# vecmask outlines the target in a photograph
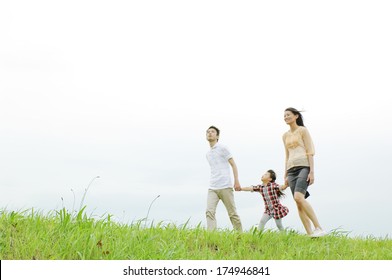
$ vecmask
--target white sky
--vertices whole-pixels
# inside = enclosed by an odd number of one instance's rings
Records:
[[[205,225],[204,213],[209,177],[209,168],[205,155],[209,147],[204,132],[211,125],[217,125],[222,131],[221,142],[229,147],[239,168],[240,181],[243,186],[259,183],[260,175],[267,169],[275,169],[281,182],[284,165],[284,152],[281,136],[288,128],[283,120],[283,109],[291,106],[304,110],[305,124],[311,132],[316,148],[316,183],[310,187],[310,201],[325,229],[332,230],[338,228],[360,235],[391,236],[392,226],[389,218],[392,212],[390,180],[391,152],[390,102],[392,69],[392,5],[387,1],[331,1],[320,3],[311,1],[209,1],[1,1],[0,6],[0,186],[0,207],[12,210],[35,208],[48,211],[64,207],[77,209],[85,188],[94,176],[101,176],[91,185],[85,201],[88,212],[98,216],[109,212],[119,221],[130,222],[144,218],[153,199],[160,195],[151,208],[149,220],[159,221]],[[259,222],[263,205],[261,197],[250,193],[236,193],[237,208],[246,231]],[[287,191],[288,196],[282,201],[292,212],[283,220],[284,226],[303,231],[291,194]],[[223,205],[218,206],[218,225],[223,228],[232,228]],[[276,228],[271,220],[266,227]]]

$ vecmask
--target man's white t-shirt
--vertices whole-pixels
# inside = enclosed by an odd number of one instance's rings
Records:
[[[231,172],[230,165],[228,161],[232,156],[228,148],[223,145],[217,143],[208,151],[206,156],[211,168],[210,189],[219,189],[232,188],[233,186],[231,178]]]

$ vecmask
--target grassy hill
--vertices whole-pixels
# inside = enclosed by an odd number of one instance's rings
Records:
[[[112,221],[110,215],[101,219],[94,219],[87,216],[83,210],[74,214],[69,213],[65,208],[45,215],[29,210],[18,212],[9,212],[5,210],[0,212],[0,259],[7,260],[30,260],[34,259],[47,260],[125,260],[129,259],[140,260],[253,260],[261,259],[270,260],[392,260],[392,239],[368,238],[349,238],[344,234],[336,232],[322,238],[312,239],[295,231],[277,232],[272,231],[260,232],[256,230],[239,234],[232,231],[221,231],[209,232],[200,226],[191,229],[186,225],[182,226],[158,224],[154,226],[144,227],[143,221],[132,224],[120,224]]]

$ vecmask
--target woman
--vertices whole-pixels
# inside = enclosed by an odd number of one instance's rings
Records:
[[[298,213],[308,235],[312,237],[320,237],[325,235],[326,233],[321,227],[314,211],[310,204],[305,200],[308,186],[314,183],[314,163],[313,159],[314,153],[314,146],[310,135],[303,122],[302,114],[294,108],[287,108],[284,113],[284,121],[290,126],[290,130],[283,134],[283,140],[286,152],[285,169],[285,178],[286,182],[290,187],[292,192],[298,209]],[[312,223],[315,229],[313,232],[312,228]]]

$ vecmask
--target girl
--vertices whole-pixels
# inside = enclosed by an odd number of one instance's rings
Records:
[[[321,228],[312,206],[305,200],[305,196],[308,186],[314,183],[314,164],[313,157],[315,152],[311,137],[303,122],[302,114],[294,108],[289,107],[284,111],[284,120],[291,129],[282,135],[285,148],[286,157],[285,162],[285,184],[290,186],[294,199],[297,205],[299,215],[302,222],[308,235],[312,237],[321,237],[327,233]],[[312,223],[315,229],[313,232],[312,228]]]
[[[279,198],[284,195],[281,191],[287,188],[287,185],[281,186],[275,183],[276,178],[276,174],[273,170],[269,170],[262,176],[261,180],[263,184],[261,185],[246,187],[240,189],[244,191],[260,192],[263,198],[265,206],[265,210],[259,224],[258,229],[262,231],[265,225],[271,218],[275,218],[275,222],[279,230],[284,230],[282,223],[282,218],[286,216],[289,212],[288,208],[284,206],[280,203]]]

